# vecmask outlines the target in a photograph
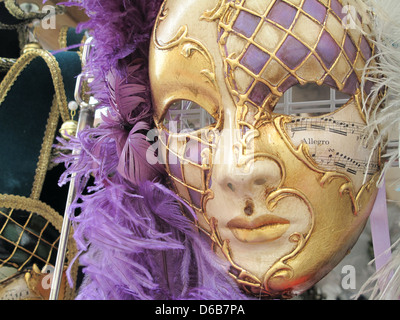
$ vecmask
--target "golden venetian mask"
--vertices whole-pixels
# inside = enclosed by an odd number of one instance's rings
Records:
[[[336,266],[351,249],[365,226],[376,197],[376,181],[380,171],[379,150],[373,150],[363,141],[362,130],[367,126],[361,106],[361,77],[367,60],[373,55],[374,49],[360,31],[344,24],[346,13],[340,0],[176,0],[164,2],[155,25],[150,51],[150,75],[155,112],[155,121],[160,134],[160,156],[164,161],[174,191],[195,210],[198,219],[194,224],[212,240],[214,251],[230,262],[229,272],[243,290],[256,296],[289,298],[309,288]],[[327,87],[349,96],[348,102],[333,112],[319,114],[317,109],[311,114],[289,115],[277,109],[278,103],[289,89],[311,84],[319,88]]]

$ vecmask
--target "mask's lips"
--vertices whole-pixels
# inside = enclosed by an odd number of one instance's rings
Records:
[[[232,232],[237,239],[242,242],[251,243],[256,243],[267,242],[275,240],[279,238],[286,232],[290,225],[290,222],[286,219],[273,215],[268,214],[259,217],[253,220],[250,220],[243,217],[234,218],[228,222],[227,226]]]

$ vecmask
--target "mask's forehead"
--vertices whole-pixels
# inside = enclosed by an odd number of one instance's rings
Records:
[[[352,7],[343,8],[338,0],[248,0],[242,1],[221,2],[223,14],[219,14],[219,42],[226,64],[226,69],[232,93],[238,97],[240,101],[247,101],[259,106],[269,102],[271,98],[280,96],[293,85],[314,82],[320,85],[325,84],[345,93],[353,95],[359,87],[365,63],[372,55],[372,50],[365,37],[350,22],[349,15],[358,11]]]
[[[157,39],[161,42],[168,42],[173,38],[180,27],[187,26],[190,31],[190,36],[196,38],[206,40],[210,38],[209,44],[214,41],[215,44],[216,36],[212,37],[216,32],[215,25],[212,27],[206,21],[201,18],[206,11],[214,8],[217,4],[219,0],[205,0],[201,1],[191,0],[165,0],[161,9],[161,12],[159,24],[157,32]],[[211,27],[214,31],[210,34]]]
[[[357,18],[357,8],[345,7],[337,0],[244,0],[240,1],[218,0],[176,0],[164,2],[164,13],[166,17],[158,24],[156,36],[159,43],[168,43],[176,36],[179,29],[183,26],[187,27],[189,37],[201,42],[214,60],[217,87],[224,103],[232,95],[243,104],[251,104],[264,107],[268,104],[273,104],[286,90],[294,85],[310,82],[325,84],[352,96],[360,86],[362,74],[366,61],[373,55],[373,49],[357,27],[353,27],[351,13]]]
[[[215,74],[218,88],[225,86],[223,67],[218,39],[217,23],[208,21],[204,17],[205,13],[215,8],[219,2],[218,0],[177,0],[171,1],[165,0],[162,10],[155,35],[156,41],[162,44],[168,43],[177,36],[177,34],[182,27],[185,27],[187,31],[187,37],[200,43],[211,57],[213,61]],[[172,65],[171,68],[177,68],[182,67]]]

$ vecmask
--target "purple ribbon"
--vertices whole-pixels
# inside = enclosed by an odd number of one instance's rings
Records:
[[[388,217],[387,210],[386,193],[385,182],[382,187],[379,189],[376,201],[373,209],[370,216],[370,221],[372,237],[375,258],[375,262],[376,270],[378,271],[388,263],[391,257],[391,242],[390,238]]]

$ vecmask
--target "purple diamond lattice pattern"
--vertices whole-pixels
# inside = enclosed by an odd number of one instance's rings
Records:
[[[231,89],[233,95],[238,96],[242,104],[248,102],[260,107],[264,104],[273,96],[281,96],[289,87],[299,83],[315,82],[328,85],[351,95],[355,94],[361,83],[362,72],[360,69],[373,54],[374,49],[359,32],[345,28],[341,22],[344,17],[343,8],[338,0],[323,1],[315,0],[296,1],[288,0],[278,0],[273,2],[265,1],[265,10],[253,6],[254,1],[231,2],[219,24],[223,41],[220,42],[229,70],[234,70],[239,67],[246,72],[253,79],[247,92],[241,93],[234,91],[238,86],[233,85]],[[239,37],[244,44],[233,49],[226,47],[227,39],[232,36]],[[242,79],[235,79],[235,72],[227,72],[227,76],[232,77],[229,82],[233,84]],[[312,30],[315,42],[309,35]]]

